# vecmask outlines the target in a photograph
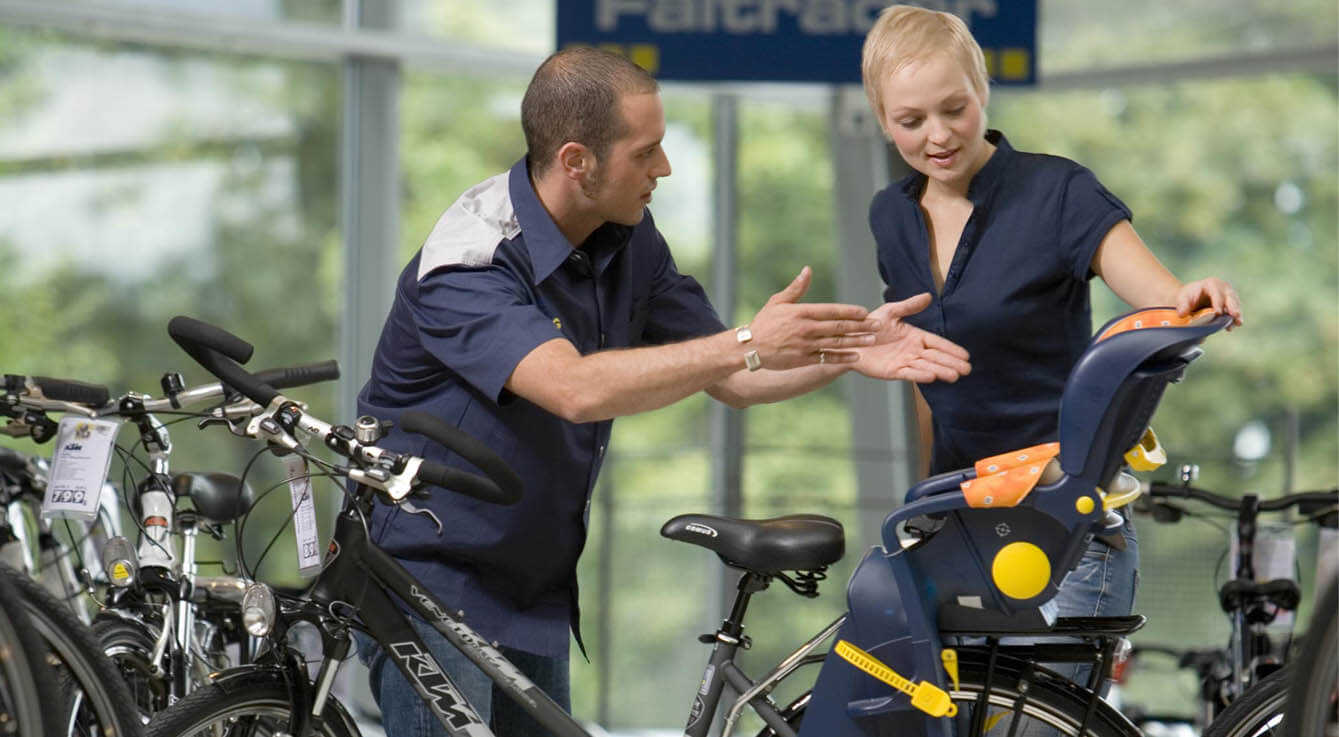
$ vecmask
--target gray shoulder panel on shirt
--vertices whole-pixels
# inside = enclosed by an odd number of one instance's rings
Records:
[[[503,240],[514,238],[521,231],[509,193],[509,172],[503,172],[469,189],[456,200],[439,219],[423,245],[418,272],[419,281],[438,268],[457,265],[475,267],[490,264],[497,248]]]

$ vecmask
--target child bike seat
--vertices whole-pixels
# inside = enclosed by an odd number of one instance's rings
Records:
[[[838,636],[910,681],[927,681],[944,690],[949,687],[946,667],[941,661],[941,631],[977,631],[1003,633],[1051,631],[1056,624],[1054,596],[1066,574],[1076,566],[1091,536],[1113,524],[1106,510],[1121,498],[1106,499],[1101,490],[1123,491],[1124,481],[1114,488],[1127,453],[1138,442],[1145,457],[1155,449],[1140,442],[1167,383],[1179,380],[1188,364],[1202,353],[1197,346],[1208,336],[1231,325],[1232,317],[1205,310],[1183,319],[1171,307],[1136,311],[1106,323],[1078,360],[1068,378],[1058,408],[1059,441],[981,460],[973,467],[927,478],[907,492],[905,504],[886,517],[882,530],[883,547],[871,550],[858,566],[848,587],[849,615]],[[904,694],[897,693],[833,652],[824,663],[800,736],[865,736],[866,717],[900,712],[908,718],[906,734],[949,735],[949,723],[922,711]],[[939,525],[918,537],[908,534],[909,522],[920,528],[924,519]]]

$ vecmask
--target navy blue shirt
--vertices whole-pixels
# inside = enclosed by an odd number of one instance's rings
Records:
[[[1098,246],[1113,226],[1132,217],[1129,209],[1081,165],[1060,157],[1015,151],[1000,132],[991,130],[985,137],[998,148],[969,184],[968,197],[973,205],[941,289],[937,293],[930,268],[929,232],[920,202],[927,178],[916,172],[875,195],[870,208],[871,228],[877,244],[879,271],[886,285],[884,300],[897,301],[930,291],[933,304],[907,321],[955,342],[970,351],[973,371],[953,384],[924,384],[919,387],[932,411],[934,432],[933,474],[968,467],[981,458],[1056,439],[1059,402],[1068,373],[1090,340],[1092,330],[1088,280],[1092,277],[1091,262]]]
[[[534,194],[524,158],[509,170],[467,191],[446,212],[398,280],[395,299],[378,344],[370,379],[358,396],[358,412],[395,420],[404,409],[422,410],[448,421],[489,446],[513,467],[524,483],[523,499],[507,508],[434,489],[430,499],[414,503],[432,509],[445,525],[440,538],[429,518],[379,504],[373,518],[372,537],[484,636],[513,648],[544,655],[566,654],[569,628],[577,623],[575,565],[585,542],[591,492],[608,445],[612,421],[570,423],[503,388],[519,361],[538,346],[557,337],[569,340],[582,355],[605,349],[672,342],[725,330],[698,282],[681,274],[648,212],[635,228],[607,222],[574,250]],[[394,431],[380,444],[468,470],[468,463],[421,437]]]

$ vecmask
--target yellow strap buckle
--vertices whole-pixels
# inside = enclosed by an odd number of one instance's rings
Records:
[[[952,682],[954,690],[960,690],[960,686],[958,664],[958,655],[955,649],[946,648],[941,651],[941,660],[946,672],[949,676]]]
[[[839,640],[834,650],[838,655],[858,669],[911,697],[912,706],[934,717],[952,717],[957,715],[957,706],[952,703],[948,693],[927,681],[914,684],[865,651],[844,640]],[[956,653],[953,654],[956,669]]]
[[[1138,443],[1123,455],[1126,461],[1135,471],[1153,471],[1166,463],[1167,459],[1166,453],[1153,430],[1150,426],[1145,430]]]

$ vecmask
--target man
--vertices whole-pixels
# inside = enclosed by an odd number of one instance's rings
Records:
[[[871,312],[852,305],[798,304],[812,277],[807,267],[744,327],[727,331],[696,281],[680,274],[647,209],[657,180],[672,171],[661,143],[666,125],[655,79],[619,56],[584,47],[555,53],[539,67],[521,104],[528,155],[506,172],[470,189],[446,211],[400,278],[396,298],[377,348],[370,380],[359,395],[359,412],[394,420],[404,409],[421,409],[451,422],[497,451],[519,474],[526,490],[519,504],[502,508],[441,491],[424,503],[446,525],[440,536],[431,519],[382,506],[372,519],[372,536],[491,642],[567,709],[569,628],[579,637],[575,565],[585,541],[591,493],[605,453],[613,417],[659,408],[702,390],[734,407],[780,400],[822,387],[852,367],[877,378],[952,381],[968,370],[965,350],[899,321],[929,303],[926,295]],[[505,696],[494,699],[490,681],[424,622],[414,623],[452,679],[499,735],[544,734]],[[391,737],[440,734],[442,729],[384,653],[369,654],[373,688]],[[415,437],[394,433],[382,443],[459,466],[463,461]]]

